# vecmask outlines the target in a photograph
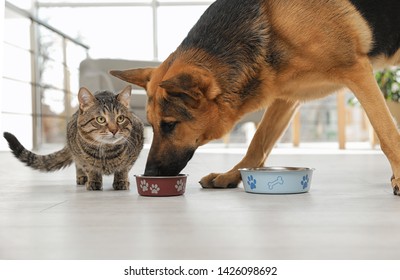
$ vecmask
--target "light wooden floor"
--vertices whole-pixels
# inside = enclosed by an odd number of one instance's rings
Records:
[[[227,170],[242,157],[243,149],[225,150],[201,149],[194,157],[185,170],[189,175],[187,192],[184,196],[157,198],[140,197],[137,193],[133,181],[133,174],[142,173],[148,150],[146,148],[131,173],[132,191],[112,191],[110,176],[106,178],[103,192],[88,192],[84,188],[75,186],[74,167],[52,174],[43,174],[26,168],[7,152],[0,153],[0,259],[400,259],[400,197],[393,196],[389,181],[391,174],[388,162],[381,152],[373,152],[352,154],[335,150],[321,154],[311,149],[312,154],[290,150],[280,153],[278,148],[271,156],[268,165],[303,166],[316,168],[309,193],[296,195],[259,195],[245,193],[242,187],[226,190],[202,190],[198,183],[199,179],[210,172]]]

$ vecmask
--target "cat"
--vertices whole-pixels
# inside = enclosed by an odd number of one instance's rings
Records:
[[[66,167],[75,162],[76,168],[76,180],[78,185],[86,185],[86,190],[102,190],[102,175],[109,175],[114,174],[113,189],[118,190],[128,190],[130,185],[128,173],[137,159],[143,147],[144,139],[143,133],[144,129],[143,122],[129,110],[129,106],[131,94],[131,86],[128,86],[116,95],[108,91],[100,91],[93,94],[84,87],[80,88],[78,95],[79,108],[72,117],[67,126],[67,145],[59,151],[46,155],[38,155],[25,149],[13,134],[5,131],[4,135],[14,155],[28,166],[34,169],[46,172],[56,171]]]

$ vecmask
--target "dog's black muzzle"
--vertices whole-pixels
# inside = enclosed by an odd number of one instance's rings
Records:
[[[151,149],[148,157],[145,169],[144,176],[176,176],[184,169],[188,162],[193,156],[195,149],[187,149],[183,151],[179,152],[173,152],[169,151],[163,155],[154,156],[154,151]]]

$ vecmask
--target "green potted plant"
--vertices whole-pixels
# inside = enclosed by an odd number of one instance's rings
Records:
[[[380,88],[384,96],[387,101],[392,101],[400,104],[400,68],[388,68],[383,70],[376,72],[375,77]],[[358,105],[358,101],[354,96],[348,100],[348,104],[353,106],[354,105]]]
[[[400,124],[400,68],[389,68],[384,70],[383,70],[376,73],[375,77],[380,88],[387,102],[388,107],[396,121],[399,126]]]
[[[392,100],[390,101],[400,102],[400,68],[391,68],[381,71],[377,72],[375,76],[379,86],[384,95],[386,100]]]

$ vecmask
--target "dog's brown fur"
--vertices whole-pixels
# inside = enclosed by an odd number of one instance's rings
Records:
[[[237,22],[222,22],[220,35],[215,37],[208,21],[210,15],[222,5],[228,6],[231,1],[219,0],[213,4],[174,53],[156,69],[137,69],[111,72],[114,76],[146,88],[148,95],[147,116],[154,129],[154,137],[146,167],[145,174],[158,175],[173,175],[179,173],[190,159],[197,147],[227,134],[242,115],[261,108],[268,108],[261,122],[244,158],[228,172],[221,174],[210,174],[199,181],[203,187],[235,187],[240,181],[239,168],[262,166],[274,145],[284,131],[301,102],[323,97],[343,87],[348,87],[356,96],[364,108],[380,140],[382,149],[390,162],[394,176],[392,183],[394,193],[400,195],[400,136],[385,103],[373,74],[373,67],[385,65],[389,62],[393,64],[400,64],[400,49],[389,56],[383,53],[374,54],[374,34],[370,24],[349,0],[322,1],[318,0],[280,1],[274,0],[238,2],[234,5],[243,5],[243,9],[252,9],[248,13],[250,18],[253,12],[259,16]],[[223,24],[231,25],[237,34],[231,38],[224,33]],[[216,43],[212,48],[207,45],[204,29]],[[217,48],[226,43],[225,53]],[[239,36],[248,36],[245,43],[240,40]],[[227,40],[221,44],[218,40]],[[243,12],[239,17],[246,17]]]

